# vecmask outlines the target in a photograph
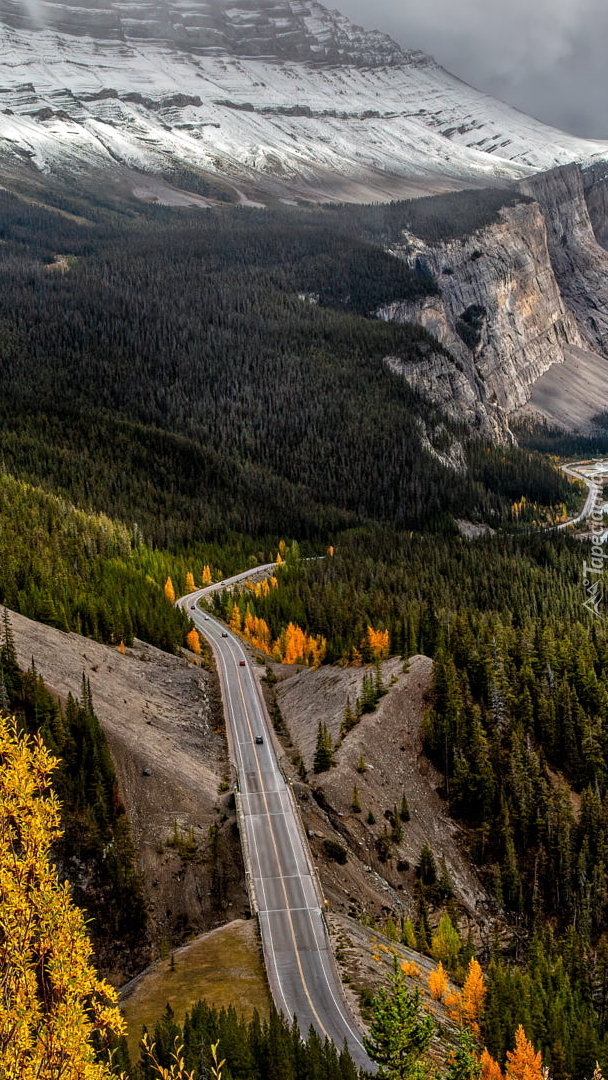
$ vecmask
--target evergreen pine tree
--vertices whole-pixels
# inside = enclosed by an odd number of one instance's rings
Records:
[[[423,1005],[419,988],[410,990],[396,961],[387,989],[382,988],[375,997],[372,1004],[373,1013],[368,1036],[364,1036],[364,1045],[371,1058],[380,1066],[380,1076],[390,1080],[409,1080],[420,1075],[429,1046],[435,1030],[435,1022]]]
[[[315,753],[313,759],[313,771],[316,774],[329,770],[334,763],[333,749],[331,739],[327,727],[324,722],[320,721],[318,725]]]

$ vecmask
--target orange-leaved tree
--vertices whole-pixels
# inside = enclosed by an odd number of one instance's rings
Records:
[[[57,763],[38,737],[29,738],[19,733],[15,721],[0,716],[0,1075],[5,1080],[109,1080],[110,1068],[99,1059],[92,1040],[105,1045],[124,1033],[124,1024],[116,1006],[116,993],[110,985],[99,979],[91,963],[91,950],[82,913],[73,903],[68,886],[60,883],[50,855],[52,844],[61,833],[59,803],[50,789],[50,778]]]
[[[193,573],[190,571],[188,571],[185,576],[185,583],[187,592],[191,592],[195,590],[195,582]]]
[[[164,587],[164,592],[167,599],[172,605],[175,601],[176,595],[175,591],[171,577],[169,576],[166,581]]]
[[[378,659],[388,655],[389,647],[389,630],[375,630],[372,626],[367,626],[367,644],[374,659]]]
[[[471,1027],[475,1034],[479,1034],[479,1026],[478,1022],[482,1015],[487,991],[482,969],[477,960],[473,958],[470,962],[461,997],[462,1001],[462,1013],[464,1021]]]
[[[480,1059],[481,1067],[480,1080],[503,1080],[503,1075],[501,1067],[492,1057],[486,1048],[484,1048]]]
[[[526,1035],[524,1028],[520,1025],[516,1032],[514,1049],[506,1054],[506,1080],[543,1080],[544,1073],[541,1053],[536,1051]]]
[[[445,1003],[449,1007],[451,1017],[459,1026],[469,1028],[477,1037],[479,1033],[479,1023],[484,1007],[486,992],[485,980],[482,969],[477,960],[472,957],[467,970],[467,975],[461,991],[455,991],[445,996]]]
[[[202,580],[203,585],[208,585],[212,583],[212,576],[210,566],[207,564],[203,567]]]
[[[189,649],[198,656],[201,652],[200,638],[197,630],[194,628],[187,634],[186,641]]]
[[[443,1000],[449,986],[449,981],[448,974],[440,961],[436,968],[430,971],[428,979],[429,991],[433,999],[439,1001]]]

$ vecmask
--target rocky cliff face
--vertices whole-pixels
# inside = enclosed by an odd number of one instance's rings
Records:
[[[597,241],[603,248],[608,248],[608,162],[602,161],[583,170],[583,179],[586,202],[590,220]]]
[[[585,345],[576,321],[563,300],[551,262],[545,218],[539,204],[523,202],[500,212],[500,221],[467,237],[430,245],[407,232],[401,245],[393,251],[408,263],[431,272],[440,285],[441,295],[416,302],[396,302],[378,312],[382,318],[424,325],[451,353],[455,362],[436,356],[431,363],[402,368],[408,381],[453,415],[458,415],[488,436],[503,438],[508,436],[507,417],[528,401],[533,383],[553,364],[564,362],[564,347]]]
[[[322,63],[346,63],[361,66],[402,64],[405,57],[400,47],[387,36],[376,31],[366,32],[335,11],[329,12],[318,4],[301,0],[242,0],[236,5],[225,0],[183,0],[179,3],[163,0],[150,3],[91,0],[75,3],[54,3],[50,0],[42,0],[38,4],[9,0],[0,0],[0,21],[13,28],[33,30],[47,28],[71,35],[95,37],[105,41],[162,41],[190,51],[212,54],[225,52],[237,56],[260,57]]]
[[[561,167],[521,183],[521,189],[536,199],[541,208],[546,223],[551,264],[566,306],[576,319],[584,337],[587,347],[608,357],[608,253],[599,243],[591,220],[589,207],[585,195],[585,185],[583,173],[579,167],[574,165]],[[589,196],[599,236],[605,236],[607,228],[606,208],[608,199],[604,183],[590,184]]]

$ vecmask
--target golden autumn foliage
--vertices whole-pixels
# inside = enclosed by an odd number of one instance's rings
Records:
[[[202,580],[203,585],[210,585],[212,582],[212,577],[211,570],[209,565],[206,565],[203,567]]]
[[[312,667],[319,667],[324,657],[326,649],[326,642],[324,638],[308,635],[294,623],[289,623],[276,644],[279,646],[282,662],[286,664],[302,663]]]
[[[154,1069],[154,1075],[160,1080],[195,1080],[195,1074],[186,1068],[182,1045],[176,1045],[171,1054],[171,1063],[168,1067],[161,1065],[157,1058],[155,1044],[150,1041],[149,1035],[145,1033],[142,1040],[142,1046],[143,1052]],[[219,1060],[219,1041],[211,1045],[212,1065],[211,1070],[207,1070],[212,1080],[222,1080],[222,1071],[225,1064],[225,1059]]]
[[[176,597],[175,591],[171,577],[167,577],[164,587],[164,592],[167,599],[172,605],[175,601]]]
[[[374,659],[379,659],[388,655],[389,647],[389,631],[376,630],[369,625],[367,628],[367,643]]]
[[[486,996],[486,986],[482,969],[478,961],[473,958],[470,962],[466,978],[463,987],[461,996],[462,1000],[462,1012],[464,1021],[477,1035],[479,1031],[478,1022],[482,1015]]]
[[[256,598],[262,598],[267,596],[270,592],[271,587],[269,579],[265,578],[261,582],[255,583],[248,582],[248,588],[252,591]]]
[[[195,590],[195,582],[193,573],[190,571],[188,571],[185,576],[185,584],[187,592],[191,592]]]
[[[248,607],[243,624],[243,635],[253,646],[270,655],[271,649],[271,635],[269,627],[265,620],[254,615]]]
[[[439,1001],[443,1000],[449,986],[449,981],[448,974],[440,961],[436,968],[430,972],[428,980],[429,991],[433,999]]]
[[[421,976],[421,969],[415,961],[403,961],[400,966],[403,973],[408,977],[419,979]]]
[[[186,640],[189,650],[199,656],[201,652],[201,647],[200,638],[197,630],[194,628],[187,634]]]
[[[479,1020],[482,1014],[486,995],[485,981],[482,969],[477,960],[473,959],[470,961],[462,991],[454,991],[444,996],[444,1002],[449,1009],[451,1018],[461,1026],[469,1027],[475,1035],[479,1034]]]
[[[480,1057],[481,1070],[479,1080],[503,1080],[503,1074],[500,1066],[490,1055],[486,1048],[484,1048]]]
[[[93,1033],[103,1044],[124,1032],[124,1024],[116,1006],[116,993],[110,985],[99,979],[91,963],[91,951],[82,914],[72,901],[69,886],[60,884],[50,856],[51,845],[61,833],[58,801],[50,789],[50,778],[57,763],[38,737],[31,739],[18,733],[14,722],[0,717],[0,955],[0,1076],[5,1080],[110,1080],[109,1068],[97,1060],[92,1044]]]
[[[536,1051],[528,1039],[521,1024],[516,1031],[515,1040],[515,1047],[513,1051],[508,1051],[506,1057],[506,1068],[505,1072],[506,1080],[543,1080],[544,1074],[541,1053]]]
[[[228,620],[230,628],[235,632],[240,633],[252,646],[278,662],[288,664],[302,664],[312,667],[319,667],[324,658],[327,644],[324,637],[308,635],[294,623],[290,623],[281,633],[277,639],[273,642],[270,628],[263,618],[256,616],[248,604],[244,614],[236,601],[230,610]],[[269,589],[275,586],[269,583],[277,579],[268,579],[268,583],[263,582],[253,587],[254,593],[261,585]]]

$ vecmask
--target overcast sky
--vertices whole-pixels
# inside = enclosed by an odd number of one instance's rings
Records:
[[[330,7],[337,6],[343,13],[367,28],[385,30],[406,48],[419,48],[434,55],[439,62],[466,81],[556,126],[586,137],[608,138],[608,0],[414,0],[323,0]]]

